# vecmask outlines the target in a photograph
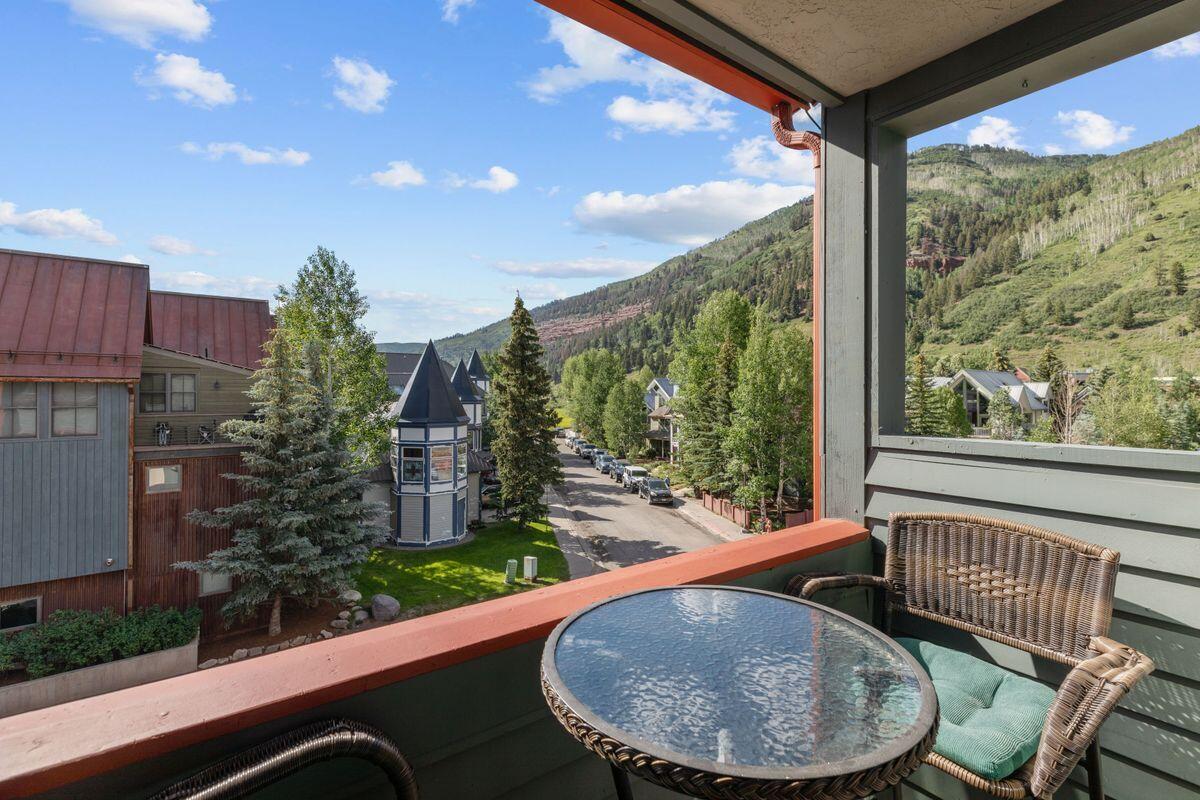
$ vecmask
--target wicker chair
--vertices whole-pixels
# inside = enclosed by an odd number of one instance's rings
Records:
[[[1012,775],[999,780],[986,779],[931,751],[925,761],[978,789],[1002,798],[1051,798],[1084,756],[1091,799],[1104,799],[1097,732],[1120,699],[1155,666],[1148,656],[1107,638],[1111,620],[1114,585],[1119,563],[1118,552],[1043,529],[980,516],[926,513],[898,513],[890,516],[884,577],[865,575],[797,576],[788,584],[787,593],[807,598],[824,589],[864,586],[882,591],[883,626],[889,633],[895,613],[899,611],[972,633],[1071,667],[1051,706],[1036,754]]]

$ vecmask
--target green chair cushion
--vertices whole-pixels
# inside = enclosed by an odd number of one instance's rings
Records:
[[[1055,691],[1044,685],[962,652],[912,638],[898,638],[898,642],[927,670],[934,685],[940,708],[940,724],[934,748],[935,752],[985,778],[998,780],[1009,776],[1035,754]]]

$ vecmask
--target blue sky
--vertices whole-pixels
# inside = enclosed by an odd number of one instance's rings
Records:
[[[811,192],[811,166],[806,155],[779,150],[769,140],[765,115],[524,0],[364,0],[349,4],[238,0],[22,0],[3,4],[0,106],[10,110],[0,136],[0,246],[147,262],[157,288],[266,297],[321,243],[352,264],[374,308],[368,321],[382,340],[418,340],[472,329],[506,314],[517,289],[534,305],[639,272]],[[1195,107],[1178,99],[1200,96],[1200,35],[1158,54],[1145,54],[920,137],[912,145],[968,140],[1050,152],[1114,152],[1176,133],[1197,123]]]

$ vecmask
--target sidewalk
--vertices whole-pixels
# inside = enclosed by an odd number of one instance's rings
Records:
[[[747,533],[739,526],[727,519],[705,509],[701,501],[696,499],[677,495],[676,497],[679,502],[675,510],[710,533],[727,541],[735,541],[748,538],[752,535]]]
[[[587,536],[578,531],[576,518],[559,493],[552,487],[546,487],[544,499],[549,509],[548,518],[554,531],[558,546],[566,558],[570,578],[575,579],[605,572],[606,568],[601,565],[601,560],[591,549]]]

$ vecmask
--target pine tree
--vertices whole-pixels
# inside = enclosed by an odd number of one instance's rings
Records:
[[[938,436],[945,427],[942,412],[936,405],[932,396],[926,359],[923,353],[918,353],[912,361],[912,373],[909,377],[906,389],[905,408],[908,432],[920,436]]]
[[[973,432],[962,397],[951,388],[943,386],[933,391],[932,397],[934,405],[941,409],[943,427],[939,434],[944,437],[959,438],[970,437]]]
[[[1014,367],[1006,351],[999,346],[995,346],[992,353],[991,360],[988,367],[989,370],[1005,372],[1010,372],[1014,371]]]
[[[1135,323],[1135,313],[1130,298],[1126,296],[1119,301],[1116,314],[1116,324],[1123,329],[1131,329]]]
[[[648,423],[644,397],[645,393],[644,384],[630,380],[621,380],[610,389],[604,411],[604,435],[608,448],[618,457],[631,456],[641,451],[645,446]]]
[[[1187,278],[1184,266],[1181,261],[1174,261],[1171,267],[1170,274],[1170,282],[1172,291],[1175,295],[1182,296],[1186,294],[1187,290]]]
[[[234,529],[231,547],[212,552],[203,560],[175,565],[192,571],[230,574],[238,581],[222,612],[226,619],[253,616],[266,602],[271,605],[269,636],[280,634],[283,598],[294,597],[311,602],[347,588],[354,567],[363,562],[383,531],[373,525],[383,508],[360,500],[367,483],[349,470],[350,457],[334,424],[335,413],[330,389],[316,344],[309,347],[309,368],[298,369],[296,352],[277,334],[267,343],[268,354],[248,393],[257,412],[256,419],[223,422],[222,434],[243,447],[242,458],[246,473],[223,476],[239,484],[247,498],[211,512],[197,510],[188,515],[189,521],[202,527]]]
[[[562,483],[563,476],[554,439],[557,415],[553,407],[549,375],[542,362],[544,352],[533,321],[521,298],[517,296],[510,319],[511,334],[501,351],[493,381],[494,455],[506,506],[514,511],[518,523],[522,528],[544,516],[547,510],[542,500],[545,485]]]
[[[296,353],[301,353],[308,341],[318,341],[322,346],[323,367],[330,376],[337,411],[335,426],[351,451],[357,468],[368,469],[377,466],[386,454],[390,439],[390,424],[385,411],[396,396],[388,384],[384,359],[374,345],[374,334],[363,326],[362,320],[369,310],[365,297],[358,291],[355,274],[350,266],[324,247],[318,247],[298,272],[293,285],[280,288],[277,294],[276,329]]]

